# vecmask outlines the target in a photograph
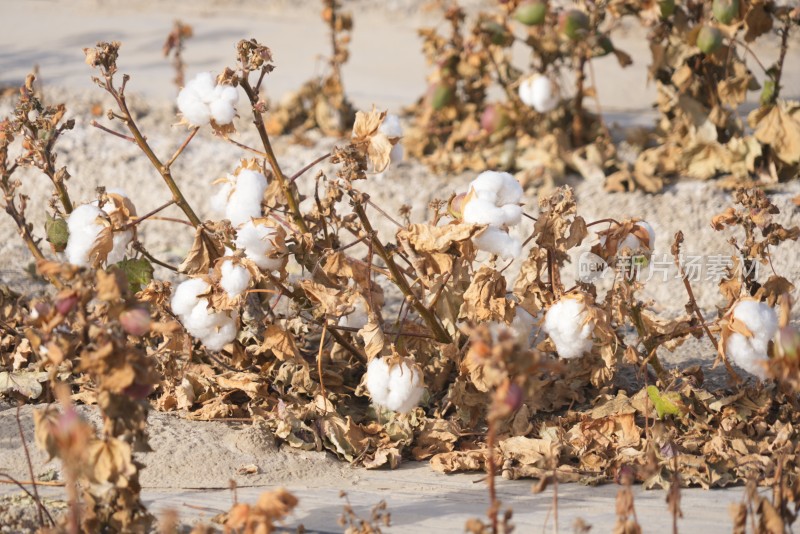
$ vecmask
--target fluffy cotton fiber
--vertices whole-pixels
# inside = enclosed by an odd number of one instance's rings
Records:
[[[235,339],[238,332],[236,315],[225,312],[216,312],[210,309],[207,298],[199,297],[210,290],[210,284],[200,279],[190,279],[183,282],[176,288],[171,301],[172,310],[179,318],[189,334],[201,340],[207,349],[214,351],[218,351]]]
[[[520,98],[527,106],[532,107],[539,113],[546,113],[551,111],[557,107],[559,103],[559,97],[558,88],[554,81],[548,77],[540,74],[535,74],[524,79],[520,84],[518,91]]]
[[[778,328],[778,321],[777,314],[768,304],[750,299],[740,301],[734,306],[731,317],[742,322],[751,333],[752,338],[736,332],[731,334],[726,343],[726,355],[739,367],[761,379],[766,378],[766,371],[764,364],[768,359],[768,343],[774,338]]]
[[[106,260],[106,265],[112,265],[121,261],[125,258],[128,244],[133,240],[134,234],[133,228],[123,231],[113,232],[112,238],[113,244],[113,248],[109,253]],[[119,209],[113,201],[108,201],[103,206],[103,211],[110,216],[116,213]],[[124,190],[111,188],[107,190],[107,194],[114,194],[118,195],[124,199],[130,200]]]
[[[229,175],[215,195],[211,198],[212,208],[229,220],[234,227],[240,226],[254,218],[262,217],[262,208],[261,204],[267,185],[266,177],[261,173],[247,169],[243,169],[236,175]]]
[[[235,105],[238,99],[238,94],[235,88],[229,85],[216,85],[214,78],[210,72],[202,72],[186,84],[177,97],[177,105],[184,118],[191,124],[197,126],[209,124],[212,118],[217,125],[226,125],[232,122],[236,113]]]
[[[424,391],[421,374],[417,369],[403,362],[390,367],[383,358],[374,358],[367,367],[367,388],[374,403],[381,406],[397,412],[406,413],[416,407]]]
[[[69,263],[81,267],[90,266],[90,252],[97,238],[105,226],[97,221],[104,216],[102,210],[93,204],[85,204],[74,209],[67,219],[69,236],[65,251]]]
[[[591,350],[593,343],[592,337],[594,325],[591,321],[587,321],[588,311],[584,303],[574,298],[565,297],[552,305],[546,314],[543,329],[555,344],[557,352],[561,358],[576,358]]]
[[[522,213],[521,203],[523,190],[520,184],[511,174],[503,172],[484,171],[470,185],[463,211],[463,220],[467,223],[489,225],[485,231],[474,238],[473,242],[478,249],[506,258],[518,257],[521,251],[521,243],[507,232],[507,227],[519,224]]]
[[[391,139],[396,138],[402,138],[403,132],[399,117],[393,114],[387,114],[382,123],[379,129],[379,131]],[[390,155],[390,160],[393,164],[403,160],[404,150],[401,143],[397,142],[392,148]]]
[[[646,248],[651,251],[654,249],[655,241],[655,232],[651,225],[645,221],[637,221],[635,224],[646,231],[648,236],[648,243],[642,243],[634,234],[628,234],[619,244],[617,248],[618,253],[626,249],[633,251],[640,250]]]
[[[221,277],[220,284],[230,298],[235,298],[242,294],[249,286],[251,277],[249,271],[244,267],[235,263],[230,260],[224,260],[220,267]]]
[[[262,224],[255,224],[252,220],[242,225],[237,231],[237,237],[235,241],[236,247],[245,251],[246,257],[250,259],[261,269],[268,271],[279,270],[283,265],[283,260],[280,258],[273,258],[269,255],[276,249],[275,240],[277,236],[277,231],[272,227]]]

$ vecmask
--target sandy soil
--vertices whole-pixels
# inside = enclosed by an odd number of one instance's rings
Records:
[[[81,49],[99,39],[122,39],[122,69],[132,75],[133,104],[151,144],[159,154],[171,154],[184,138],[186,130],[175,126],[170,65],[160,56],[160,46],[175,17],[179,17],[195,26],[196,37],[189,42],[186,57],[190,75],[201,70],[219,70],[231,60],[235,40],[253,35],[273,48],[279,68],[269,78],[269,93],[277,97],[322,69],[327,37],[318,16],[316,2],[279,0],[274,2],[203,0],[190,5],[174,0],[165,2],[2,0],[0,6],[0,85],[19,82],[35,62],[40,65],[48,100],[66,102],[77,126],[60,143],[60,160],[70,169],[72,198],[80,202],[90,200],[97,185],[125,188],[143,214],[167,199],[167,188],[135,146],[89,126],[93,104],[110,105],[101,90],[92,87]],[[278,448],[260,428],[237,424],[187,422],[175,414],[153,414],[149,423],[154,452],[141,457],[147,466],[141,480],[156,511],[176,506],[189,517],[210,516],[181,506],[188,502],[225,510],[231,501],[227,492],[187,491],[191,488],[226,488],[232,477],[243,487],[288,484],[297,490],[304,504],[294,519],[321,530],[332,525],[340,506],[336,489],[349,488],[360,511],[382,498],[394,499],[394,513],[402,520],[395,531],[460,530],[465,517],[483,513],[483,490],[476,476],[438,477],[416,464],[394,473],[357,471],[322,453],[298,453]],[[419,14],[420,0],[391,0],[382,8],[377,0],[358,0],[352,59],[344,71],[347,88],[358,106],[380,105],[397,111],[423,92],[425,71],[415,32],[421,19],[432,25],[439,19]],[[604,193],[601,183],[574,181],[581,214],[588,220],[610,217],[644,217],[657,231],[656,255],[668,252],[672,234],[684,230],[686,253],[710,256],[730,253],[725,236],[713,231],[709,218],[729,205],[730,195],[712,183],[680,182],[658,195]],[[402,204],[412,205],[412,221],[424,221],[427,203],[464,189],[474,175],[441,176],[412,160],[364,184],[374,200],[394,215]],[[637,64],[624,71],[608,60],[596,62],[599,90],[609,120],[627,124],[648,123],[653,87],[629,92],[626,87],[643,88],[649,53],[634,40],[642,34],[634,27],[617,44],[632,53]],[[208,217],[211,182],[233,169],[245,152],[202,131],[174,167],[174,174],[193,206]],[[9,218],[0,218],[0,282],[16,288],[42,289],[25,271],[30,259]],[[564,521],[582,515],[599,529],[613,524],[613,487],[591,492],[571,486],[564,501]],[[191,230],[154,220],[141,227],[141,238],[153,255],[178,264],[191,243]],[[740,497],[739,491],[693,494],[686,516],[694,531],[727,524],[727,503]],[[16,477],[28,478],[11,407],[0,404],[0,469]],[[500,495],[515,506],[522,525],[543,525],[548,497],[529,495],[529,483],[503,482]],[[311,137],[310,146],[293,145],[286,138],[275,141],[281,165],[290,172],[329,150],[336,140]],[[648,282],[646,292],[659,310],[672,315],[683,311],[684,289],[673,273],[669,280]],[[41,236],[49,181],[36,173],[25,173],[24,191],[30,195],[29,216]],[[780,222],[787,225],[800,224],[800,214],[790,200],[800,192],[800,183],[777,185],[772,198],[782,211]],[[714,353],[708,343],[690,342],[666,358],[667,364],[711,363]],[[791,280],[800,280],[796,249],[782,247],[774,251],[774,269]],[[694,288],[704,312],[712,315],[720,301],[714,281],[701,279]],[[655,522],[666,516],[662,494],[640,495]],[[54,469],[40,452],[33,453],[38,476]],[[800,87],[800,71],[788,71],[785,80],[789,93]],[[389,240],[394,230],[392,223],[375,213],[381,234]],[[258,141],[241,120],[239,141],[253,145]],[[28,442],[32,441],[30,406],[21,410]],[[526,210],[535,215],[537,190],[529,191]],[[256,464],[257,474],[236,474],[240,467]],[[0,117],[8,114],[12,102],[0,99]],[[532,229],[523,224],[519,231],[522,236]],[[514,265],[506,273],[513,282]],[[256,489],[242,491],[253,498]]]

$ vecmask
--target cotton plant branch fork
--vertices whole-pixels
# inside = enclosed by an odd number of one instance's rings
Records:
[[[683,231],[678,231],[675,236],[671,251],[673,255],[675,265],[678,269],[689,298],[688,306],[700,322],[706,335],[717,353],[717,358],[716,363],[722,360],[730,377],[734,384],[740,383],[742,380],[733,368],[725,355],[719,349],[718,342],[708,326],[697,303],[687,274],[683,266],[680,261],[680,247],[684,240]]]
[[[116,61],[120,43],[116,42],[106,43],[102,42],[94,49],[83,49],[86,56],[86,61],[90,66],[99,67],[102,77],[93,77],[94,82],[112,96],[119,110],[119,114],[110,112],[109,117],[118,119],[127,127],[134,141],[147,157],[153,166],[159,173],[168,187],[175,203],[183,212],[194,227],[200,226],[202,222],[188,202],[172,176],[171,167],[176,160],[196,134],[199,128],[195,127],[169,160],[163,162],[154,152],[139,128],[128,106],[125,90],[130,77],[123,73],[122,83],[118,88],[115,84],[113,77],[117,70]],[[115,135],[121,136],[112,131]]]

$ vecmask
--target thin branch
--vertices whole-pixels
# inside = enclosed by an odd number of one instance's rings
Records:
[[[261,157],[266,158],[266,154],[263,152],[244,144],[233,139],[229,137],[225,137],[225,139],[236,146],[245,150],[253,153]]]
[[[165,165],[169,169],[185,149],[197,133],[201,127],[196,126],[190,133],[181,145],[172,156]]]
[[[328,153],[322,156],[321,156],[305,166],[289,178],[289,182],[292,183],[306,172],[311,168],[321,162],[330,157],[333,153]]]
[[[38,513],[39,523],[42,529],[45,525],[43,511],[47,512],[42,503],[39,495],[30,454],[24,434],[20,419],[20,404],[18,404],[15,415],[18,431],[22,444],[30,477]],[[51,524],[55,525],[49,513],[48,514]]]
[[[115,131],[99,123],[95,120],[92,120],[90,124],[95,127],[110,134],[132,143],[136,145],[136,139],[132,137],[123,134]]]
[[[173,199],[142,216],[138,217],[134,220],[124,225],[115,231],[124,231],[132,227],[137,225],[143,221],[155,215],[161,211],[174,204],[175,200]]]
[[[321,335],[319,349],[317,359],[318,372],[319,376],[319,380],[321,391],[322,397],[326,399],[325,385],[324,387],[323,368],[322,363],[323,353],[324,349],[325,337],[328,327],[327,321],[323,323],[323,329]]]
[[[404,226],[391,217],[387,212],[374,203],[367,197],[366,201],[369,205],[375,209],[389,220],[399,228],[404,228]]]
[[[141,242],[135,241],[133,244],[133,248],[139,252],[152,263],[168,269],[174,272],[178,272],[178,268],[175,267],[158,259],[153,256],[146,250]]]

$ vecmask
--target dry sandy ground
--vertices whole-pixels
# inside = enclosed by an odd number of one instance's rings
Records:
[[[185,130],[174,126],[172,71],[160,55],[160,46],[174,18],[179,17],[195,26],[196,37],[189,42],[186,58],[190,75],[201,70],[219,70],[232,60],[234,41],[253,35],[273,48],[279,68],[269,78],[269,91],[276,97],[321,70],[327,40],[314,2],[272,2],[203,0],[189,4],[174,0],[163,2],[0,0],[0,84],[20,81],[34,62],[39,64],[50,101],[65,101],[77,125],[60,143],[60,160],[73,174],[70,187],[74,200],[89,201],[96,186],[125,187],[142,214],[165,201],[168,191],[136,147],[91,127],[89,110],[95,102],[107,107],[110,101],[89,82],[90,73],[80,49],[99,39],[123,40],[121,68],[133,76],[130,86],[143,128],[158,154],[171,154],[184,138]],[[387,500],[397,526],[391,532],[460,531],[466,517],[483,514],[485,493],[477,475],[436,476],[423,465],[410,464],[395,472],[370,472],[351,468],[321,453],[297,453],[280,449],[258,428],[233,424],[188,422],[173,414],[152,414],[150,429],[155,452],[144,456],[143,484],[156,512],[174,507],[186,518],[209,517],[217,512],[188,508],[186,504],[220,510],[229,506],[228,479],[235,478],[241,487],[239,498],[252,500],[261,489],[283,483],[301,496],[301,507],[291,520],[319,531],[332,531],[341,506],[338,489],[347,489],[356,508],[362,512],[382,498]],[[378,1],[359,0],[351,62],[344,71],[348,89],[358,106],[380,105],[397,111],[424,91],[424,63],[414,31],[424,17],[415,10],[422,2],[395,0],[382,9]],[[709,256],[729,253],[726,237],[710,229],[709,218],[729,205],[730,195],[712,183],[682,182],[657,195],[604,193],[601,183],[575,182],[580,212],[587,220],[643,216],[658,232],[656,254],[668,252],[671,236],[680,228],[686,234],[685,252]],[[422,221],[429,201],[464,189],[473,175],[437,176],[417,162],[406,162],[364,185],[375,201],[393,214],[403,203],[412,206],[412,220]],[[652,88],[635,92],[623,88],[643,88],[648,54],[641,46],[634,48],[637,30],[633,29],[617,43],[634,55],[636,67],[623,71],[610,61],[597,62],[599,91],[610,119],[628,124],[648,122]],[[173,169],[177,180],[197,210],[209,217],[210,183],[233,169],[245,152],[202,131]],[[567,528],[578,515],[602,532],[612,526],[614,486],[590,490],[574,485],[561,488],[561,526]],[[685,493],[683,530],[689,532],[728,530],[727,503],[740,499],[742,490]],[[39,288],[24,272],[29,259],[9,219],[0,217],[0,282],[17,287]],[[514,507],[520,531],[543,527],[548,509],[550,494],[532,496],[529,482],[502,481],[501,498]],[[178,263],[192,242],[189,229],[156,221],[142,225],[141,239],[157,257]],[[0,470],[28,478],[11,409],[0,412]],[[312,146],[297,146],[284,139],[275,142],[279,158],[288,173],[329,150],[336,140],[312,138]],[[653,280],[645,288],[658,310],[671,314],[681,313],[685,299],[682,285],[674,276],[665,282]],[[638,493],[639,512],[654,533],[668,529],[663,493]],[[31,172],[25,177],[25,191],[32,197],[28,213],[41,236],[48,181]],[[782,211],[779,222],[788,225],[800,224],[800,216],[790,199],[800,193],[799,183],[776,186],[772,198]],[[710,363],[714,357],[710,346],[694,341],[664,359],[670,364]],[[800,279],[796,248],[782,247],[774,251],[774,269],[791,280]],[[705,313],[712,314],[720,301],[713,281],[699,281],[694,288]],[[375,213],[381,233],[389,240],[394,229],[391,223]],[[52,469],[39,452],[33,454],[37,475]],[[800,72],[791,69],[785,79],[790,90],[800,87]],[[240,140],[255,146],[256,140],[242,120]],[[237,475],[238,468],[251,463],[260,467],[256,475]],[[29,442],[33,438],[29,407],[22,411]],[[527,210],[535,215],[537,191],[529,191]],[[10,101],[0,101],[0,117],[10,112]],[[521,226],[520,236],[530,231],[530,226]],[[506,271],[511,282],[516,268]]]

